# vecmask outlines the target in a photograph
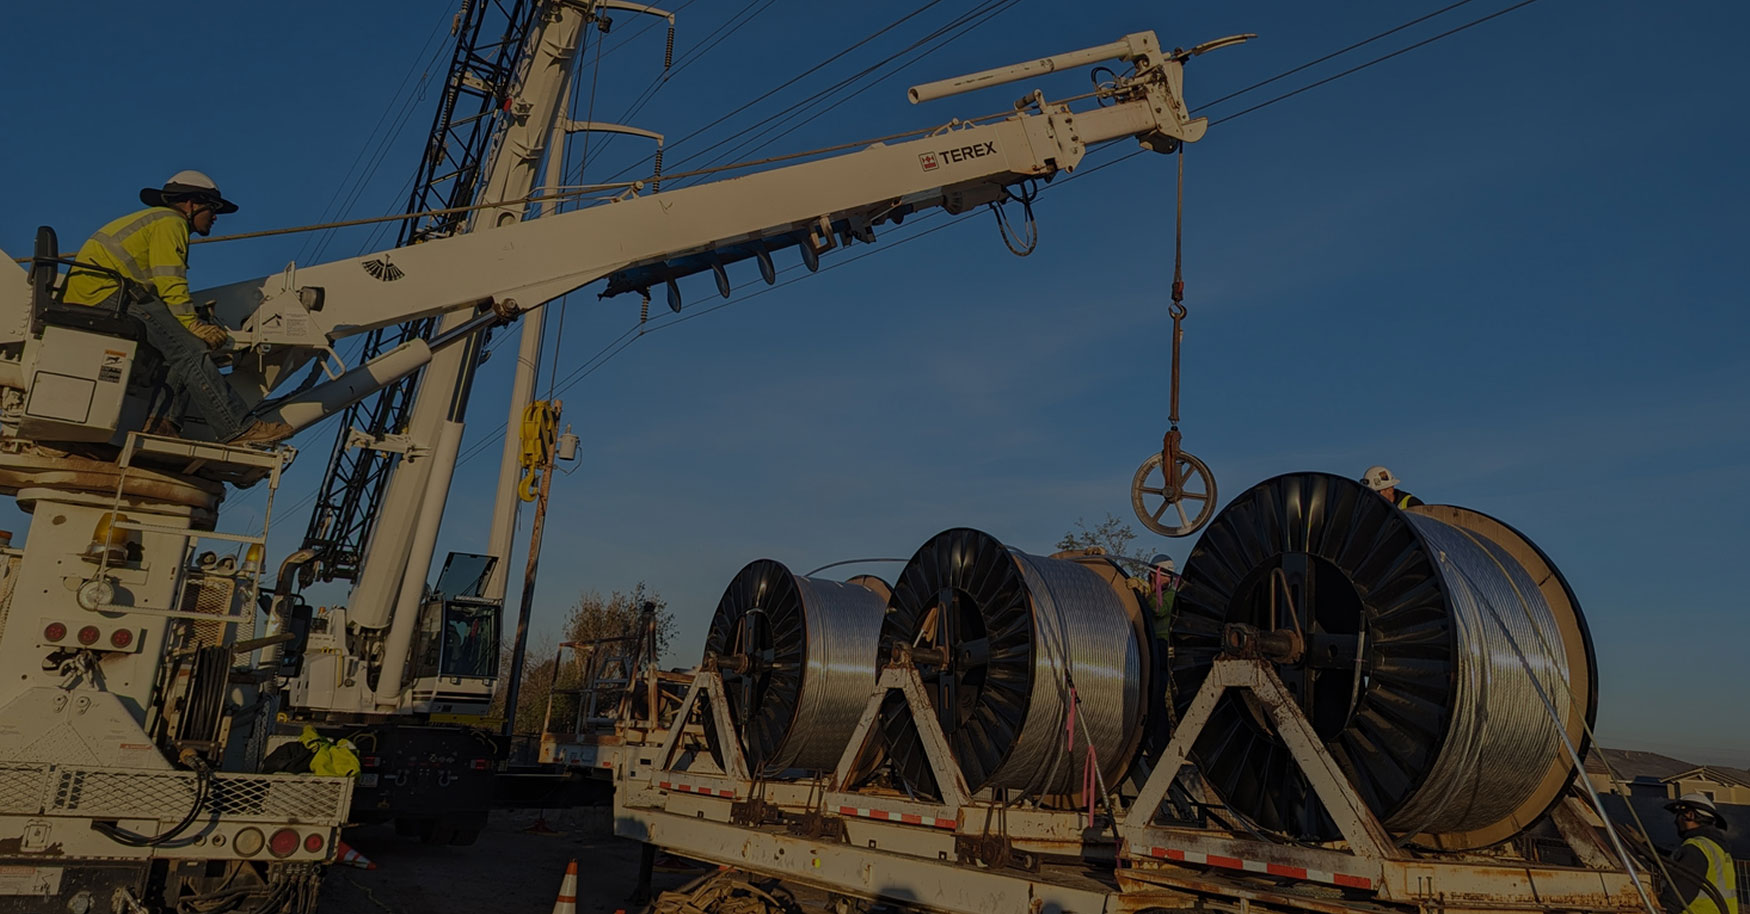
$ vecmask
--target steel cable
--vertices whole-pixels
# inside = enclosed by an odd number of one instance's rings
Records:
[[[761,560],[748,564],[731,580],[713,615],[706,638],[705,661],[732,655],[736,662],[722,665],[730,706],[750,768],[757,774],[775,775],[786,769],[830,770],[839,759],[876,685],[880,628],[885,608],[885,598],[860,585],[798,575],[776,561]]]
[[[1068,792],[1084,780],[1086,761],[1070,744],[1065,734],[1072,706],[1071,683],[1080,699],[1075,710],[1079,724],[1078,745],[1093,745],[1100,777],[1108,783],[1121,777],[1131,761],[1127,748],[1133,746],[1143,716],[1142,657],[1129,619],[1113,588],[1095,572],[1071,561],[1045,558],[1012,550],[1034,604],[1036,643],[1031,700],[1026,722],[1006,762],[992,776],[992,785],[1021,787],[1051,794]]]
[[[1518,643],[1561,643],[1555,616],[1525,568],[1498,545],[1427,516],[1405,514],[1431,549],[1447,589],[1448,605],[1459,645],[1447,739],[1420,789],[1410,796],[1385,824],[1392,832],[1408,835],[1470,831],[1506,818],[1533,793],[1555,759],[1565,754],[1563,730],[1566,723],[1549,715],[1539,695],[1560,694],[1571,674],[1565,656],[1549,651],[1528,657],[1517,650]],[[1524,611],[1503,611],[1519,604]]]

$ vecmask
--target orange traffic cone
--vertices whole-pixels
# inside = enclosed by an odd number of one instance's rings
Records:
[[[335,863],[373,871],[378,868],[375,863],[337,837],[335,844]]]
[[[577,914],[576,900],[577,892],[577,860],[569,861],[556,901],[552,914]]]

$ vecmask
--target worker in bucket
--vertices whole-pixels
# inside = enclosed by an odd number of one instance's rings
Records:
[[[294,431],[285,423],[250,418],[249,409],[220,372],[210,353],[230,345],[230,333],[221,325],[199,319],[190,296],[187,273],[190,232],[208,236],[218,215],[236,212],[239,207],[224,198],[213,180],[199,171],[184,170],[171,177],[162,187],[141,189],[139,197],[147,208],[119,217],[100,228],[78,251],[76,262],[96,269],[70,269],[63,298],[65,304],[113,306],[120,303],[145,326],[148,344],[164,359],[167,402],[155,410],[159,420],[149,430],[159,434],[180,435],[175,421],[191,409],[203,419],[216,440],[242,444],[276,442]]]
[[[1724,831],[1728,824],[1711,799],[1704,794],[1691,792],[1665,805],[1665,809],[1674,813],[1676,826],[1681,843],[1668,868],[1671,882],[1663,887],[1662,903],[1669,914],[1740,914],[1734,862],[1728,850]]]
[[[1367,469],[1360,481],[1370,489],[1378,493],[1388,502],[1401,509],[1424,505],[1423,501],[1400,487],[1400,481],[1390,470],[1383,466],[1375,465]]]

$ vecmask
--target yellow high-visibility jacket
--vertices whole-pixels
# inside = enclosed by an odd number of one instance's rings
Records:
[[[306,724],[301,733],[300,742],[314,753],[310,761],[310,769],[312,773],[325,776],[355,777],[360,773],[361,767],[355,746],[347,739],[332,740],[322,737],[311,727]]]
[[[151,289],[185,327],[196,319],[186,276],[188,259],[189,225],[182,212],[166,207],[152,207],[120,217],[105,225],[81,246],[75,260],[117,272]],[[64,299],[69,304],[96,305],[117,291],[118,284],[111,276],[74,268],[69,273]]]

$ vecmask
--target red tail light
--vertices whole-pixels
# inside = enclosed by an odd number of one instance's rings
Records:
[[[303,843],[304,849],[308,852],[315,853],[323,850],[326,843],[324,836],[320,833],[312,833],[306,837]]]
[[[92,645],[98,641],[101,633],[97,627],[88,625],[83,627],[79,630],[77,638],[80,643],[84,645]]]
[[[271,855],[277,858],[284,858],[290,856],[298,850],[300,839],[296,831],[289,828],[283,828],[273,833],[268,842],[268,848]]]
[[[489,770],[491,763],[489,759],[474,759],[471,764],[472,769],[476,771],[484,771]]]
[[[52,642],[57,642],[65,638],[67,634],[67,628],[65,624],[58,622],[52,622],[45,627],[44,632],[44,640]]]
[[[372,755],[368,755],[361,758],[361,768],[374,769],[380,765],[380,757]]]
[[[133,638],[132,632],[127,629],[117,629],[112,634],[110,639],[111,645],[117,649],[125,649],[130,646]]]

